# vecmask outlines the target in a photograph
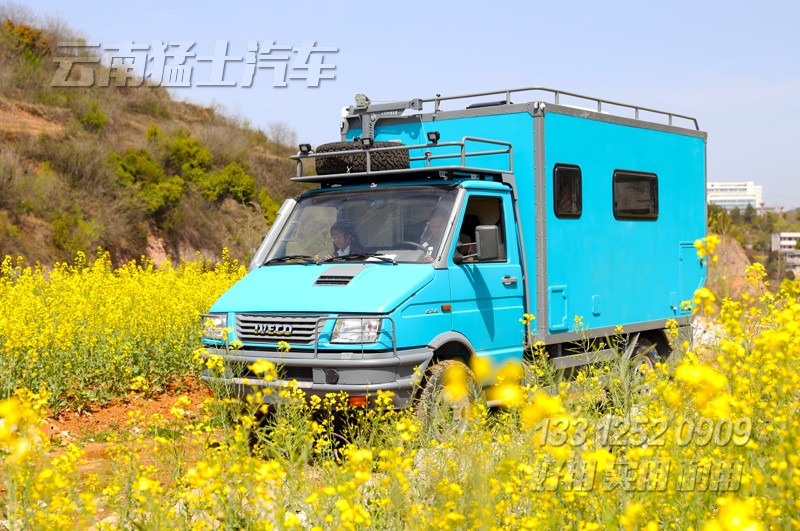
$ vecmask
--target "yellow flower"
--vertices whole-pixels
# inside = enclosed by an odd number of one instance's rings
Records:
[[[487,398],[491,401],[495,401],[500,405],[504,407],[516,407],[525,401],[525,390],[516,383],[512,382],[510,383],[503,383],[490,387],[487,391]]]
[[[757,287],[762,283],[767,274],[764,265],[759,262],[755,262],[745,268],[744,275],[746,281],[752,286]]]
[[[258,375],[270,375],[276,373],[276,368],[275,364],[267,360],[261,359],[248,366],[249,370]]]
[[[620,518],[620,525],[627,531],[631,531],[637,527],[637,523],[640,517],[644,514],[645,508],[641,502],[634,502],[626,508],[623,515]]]
[[[473,355],[470,360],[470,367],[478,382],[482,382],[489,378],[491,371],[491,363],[488,358],[475,355]]]
[[[564,411],[563,405],[559,396],[551,396],[543,392],[539,392],[534,397],[533,402],[525,407],[522,412],[522,419],[526,426],[530,428],[538,423],[541,419],[553,416]]]
[[[708,288],[703,287],[696,290],[692,301],[694,305],[693,313],[697,313],[701,308],[706,315],[711,315],[715,313],[715,310],[713,304],[716,300],[716,298]]]
[[[447,400],[455,402],[464,398],[468,392],[468,378],[466,368],[461,364],[454,364],[447,367],[442,376],[443,388],[443,394]]]
[[[732,497],[720,498],[717,500],[718,512],[717,516],[703,527],[703,531],[760,531],[765,528],[755,517],[755,508],[753,499],[742,500]]]
[[[712,261],[715,262],[719,259],[714,253],[715,248],[721,241],[719,237],[714,234],[710,234],[705,238],[697,240],[693,243],[699,257],[704,264],[707,257],[712,257]]]

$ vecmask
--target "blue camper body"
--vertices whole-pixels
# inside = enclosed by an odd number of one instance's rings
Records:
[[[350,107],[342,125],[342,142],[332,152],[301,146],[296,180],[320,186],[286,202],[254,258],[249,274],[216,301],[205,318],[213,320],[203,337],[207,352],[225,357],[226,372],[204,374],[206,382],[221,382],[245,393],[258,379],[247,366],[262,358],[280,365],[282,381],[257,383],[277,387],[292,379],[310,395],[344,391],[353,396],[375,395],[378,390],[392,390],[399,408],[413,397],[419,372],[436,361],[484,356],[495,366],[524,357],[527,343],[542,341],[556,366],[571,367],[596,359],[603,353],[575,354],[573,347],[587,337],[605,338],[623,332],[636,334],[662,357],[670,354],[664,330],[670,318],[686,328],[691,322],[691,310],[685,303],[705,281],[705,270],[692,244],[705,235],[706,137],[693,118],[541,88],[501,92],[505,100],[443,111],[442,105],[484,98],[493,93],[374,105],[366,100]],[[348,233],[348,255],[335,256],[329,231],[334,224]],[[519,104],[510,98],[542,93],[547,98]],[[445,219],[443,235],[432,234],[436,214]],[[592,109],[563,104],[567,96],[592,104]],[[317,162],[318,175],[303,175],[303,163]],[[241,341],[240,349],[226,348],[220,329],[228,327],[227,343]],[[528,331],[519,321],[526,312],[536,317]]]

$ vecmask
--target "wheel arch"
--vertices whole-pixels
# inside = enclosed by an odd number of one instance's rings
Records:
[[[655,350],[658,357],[661,361],[667,360],[671,354],[672,350],[664,329],[654,329],[640,332],[640,337],[647,339],[656,346]]]
[[[470,342],[464,335],[457,332],[450,331],[440,334],[428,343],[428,347],[433,353],[431,364],[437,361],[452,359],[461,361],[468,365],[474,350]]]

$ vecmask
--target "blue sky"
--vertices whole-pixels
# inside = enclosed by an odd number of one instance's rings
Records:
[[[338,48],[338,53],[325,55],[324,62],[336,65],[335,78],[310,89],[303,80],[290,81],[286,88],[272,87],[271,70],[258,70],[252,87],[195,87],[173,91],[179,98],[203,104],[216,103],[257,127],[266,128],[270,122],[286,121],[296,130],[299,140],[317,144],[338,139],[339,109],[351,103],[356,92],[364,92],[377,102],[530,86],[544,86],[694,116],[708,135],[708,178],[713,181],[753,181],[763,185],[767,206],[800,207],[800,27],[800,2],[642,1],[454,2],[308,2],[233,0],[222,2],[64,2],[60,0],[31,0],[25,5],[41,18],[57,16],[90,41],[112,48],[123,42],[193,41],[198,55],[212,55],[216,40],[229,41],[229,55],[244,55],[248,39],[298,47],[305,41],[316,41],[318,46]],[[240,80],[235,67],[225,79]],[[203,78],[197,65],[194,79]]]

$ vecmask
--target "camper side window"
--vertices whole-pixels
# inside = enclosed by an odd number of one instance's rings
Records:
[[[658,216],[658,179],[656,174],[616,170],[613,175],[613,192],[614,218],[624,220],[655,220]]]
[[[555,166],[553,176],[554,211],[556,216],[560,218],[577,218],[581,216],[582,210],[582,192],[581,188],[582,184],[581,171],[578,166],[560,164]]]

